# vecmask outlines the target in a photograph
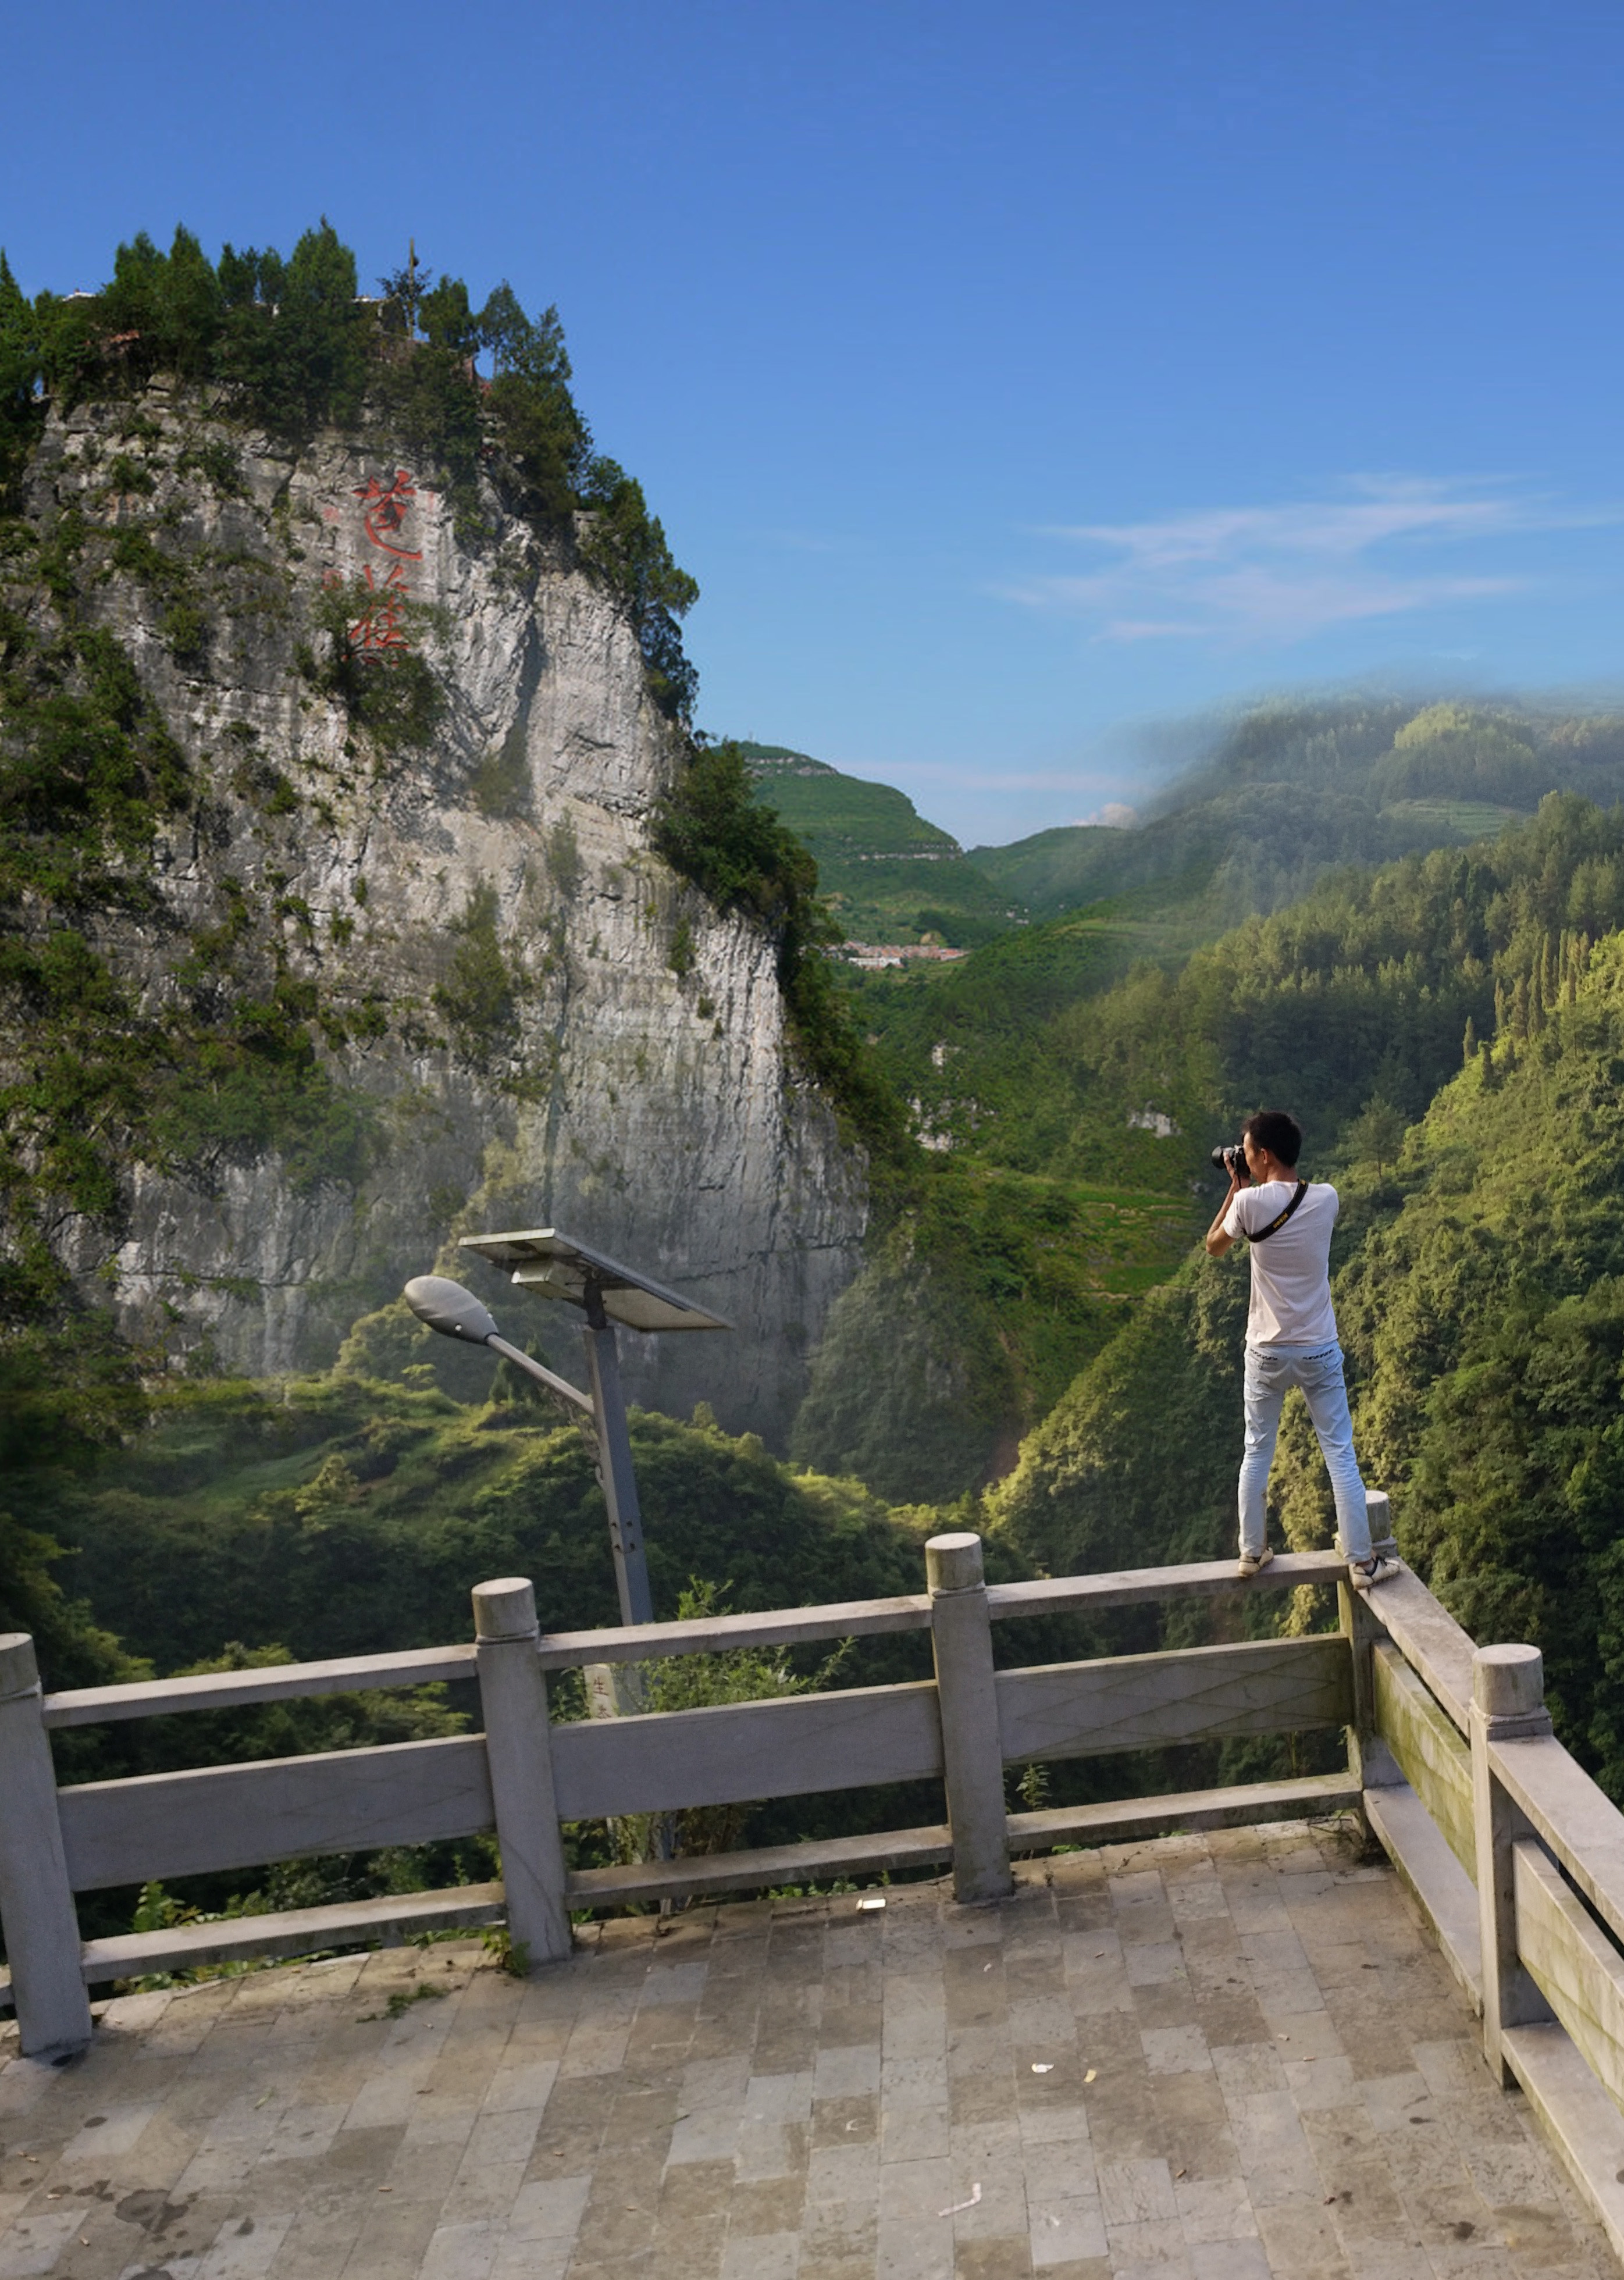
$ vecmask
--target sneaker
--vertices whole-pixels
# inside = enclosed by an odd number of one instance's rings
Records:
[[[1272,1548],[1266,1545],[1258,1553],[1242,1552],[1238,1560],[1238,1574],[1244,1578],[1253,1576],[1271,1562],[1274,1555]]]
[[[1367,1592],[1375,1585],[1397,1576],[1402,1571],[1401,1562],[1396,1559],[1385,1556],[1373,1556],[1368,1561],[1350,1561],[1350,1580],[1354,1589]]]

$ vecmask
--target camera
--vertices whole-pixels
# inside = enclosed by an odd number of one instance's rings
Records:
[[[1243,1145],[1237,1144],[1216,1147],[1211,1151],[1210,1159],[1214,1168],[1226,1175],[1235,1175],[1243,1179],[1249,1176]]]

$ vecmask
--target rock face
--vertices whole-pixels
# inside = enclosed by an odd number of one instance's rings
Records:
[[[275,1152],[236,1150],[204,1182],[133,1167],[114,1267],[86,1224],[61,1236],[78,1273],[103,1270],[126,1329],[181,1358],[204,1348],[225,1368],[266,1376],[329,1364],[360,1317],[350,1352],[373,1368],[435,1359],[388,1308],[406,1277],[440,1264],[481,1290],[511,1336],[542,1336],[558,1363],[577,1373],[573,1313],[503,1288],[489,1267],[455,1265],[455,1235],[554,1223],[728,1315],[735,1335],[621,1340],[633,1396],[672,1410],[709,1398],[725,1423],[782,1440],[825,1313],[856,1267],[866,1210],[863,1165],[791,1061],[771,944],[743,919],[721,916],[651,851],[650,809],[679,759],[675,736],[650,697],[627,613],[571,541],[520,519],[482,482],[478,534],[466,536],[433,466],[329,432],[294,458],[159,385],[131,405],[53,415],[30,473],[27,518],[44,534],[78,513],[105,572],[85,582],[81,607],[119,636],[206,795],[159,836],[153,863],[168,926],[122,922],[116,957],[151,993],[171,989],[174,933],[215,923],[233,893],[275,935],[278,957],[343,1005],[369,1005],[374,1034],[334,1060],[373,1111],[373,1159],[358,1182],[295,1180]],[[406,700],[436,691],[440,717],[424,743],[372,726],[352,688]],[[177,565],[194,615],[185,619],[152,556]],[[322,659],[350,674],[348,699]]]

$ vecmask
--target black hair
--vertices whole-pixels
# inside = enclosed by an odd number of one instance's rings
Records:
[[[1259,1110],[1245,1120],[1242,1128],[1243,1139],[1250,1138],[1257,1147],[1267,1152],[1289,1167],[1296,1167],[1301,1151],[1303,1139],[1302,1129],[1295,1119],[1284,1111]]]

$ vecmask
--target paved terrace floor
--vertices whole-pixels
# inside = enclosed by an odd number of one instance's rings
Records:
[[[0,2052],[0,2280],[50,2273],[89,2280],[893,2280],[1047,2274],[1054,2280],[1461,2280],[1618,2278],[1520,2102],[1489,2084],[1467,2012],[1389,1870],[1357,1863],[1333,1833],[1285,1827],[1143,1844],[1028,1866],[1010,1902],[959,1912],[937,1884],[892,1890],[885,1911],[858,1914],[854,1898],[727,1906],[609,1924],[570,1962],[525,1985],[498,1974],[472,1943],[304,1965],[110,2004],[86,2058],[59,2071]],[[413,2001],[391,2020],[388,1999],[432,1986],[446,1999]]]

